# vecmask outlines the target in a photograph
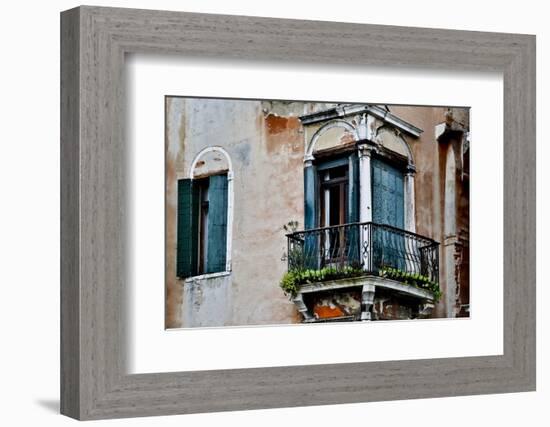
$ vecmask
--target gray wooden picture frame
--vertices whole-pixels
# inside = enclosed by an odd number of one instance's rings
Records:
[[[81,420],[237,410],[526,391],[535,391],[535,36],[476,32],[172,12],[94,7],[83,6],[61,13],[61,413]],[[144,53],[295,62],[303,64],[378,65],[397,67],[429,67],[456,70],[490,70],[504,73],[504,260],[503,355],[417,360],[127,375],[125,368],[126,331],[125,316],[125,285],[127,274],[126,176],[124,54]]]

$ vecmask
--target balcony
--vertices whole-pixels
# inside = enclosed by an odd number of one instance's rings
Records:
[[[398,306],[407,308],[402,315],[398,314],[393,318],[407,318],[426,317],[434,303],[439,297],[439,243],[429,238],[390,226],[368,222],[341,225],[295,232],[287,234],[288,244],[287,253],[288,271],[281,283],[281,287],[289,294],[303,316],[305,322],[346,320],[371,320],[374,313],[378,319],[392,318],[372,310],[376,297],[391,299],[394,309]]]

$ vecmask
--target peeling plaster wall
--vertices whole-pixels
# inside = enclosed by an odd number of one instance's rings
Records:
[[[166,327],[175,327],[236,325],[251,324],[296,323],[302,320],[301,316],[279,287],[279,280],[286,271],[286,263],[281,259],[286,249],[284,225],[291,221],[297,221],[299,230],[303,228],[303,164],[306,143],[326,121],[303,127],[298,116],[332,108],[335,104],[272,101],[166,98]],[[221,146],[227,151],[233,164],[234,196],[232,254],[232,272],[227,276],[185,283],[175,277],[177,179],[189,178],[192,161],[201,150],[210,146]],[[416,233],[444,242],[444,220],[445,152],[436,139],[435,127],[444,121],[447,108],[390,106],[390,112],[424,130],[419,139],[403,135],[412,152],[416,166],[414,186],[416,218]],[[459,184],[457,228],[467,229],[468,215],[467,194]],[[393,318],[399,315],[400,308],[385,302],[377,318]],[[468,283],[467,257],[461,256],[459,271],[462,283]],[[444,299],[435,307],[433,317],[444,316],[448,309]],[[455,109],[454,118],[467,123],[468,109]],[[469,300],[469,288],[463,285],[459,291],[463,301]],[[355,127],[358,117],[343,118]],[[441,288],[446,291],[444,275],[441,270]],[[447,263],[441,250],[440,267]]]
[[[422,129],[423,133],[417,138],[405,137],[412,151],[416,166],[415,188],[416,232],[432,238],[440,243],[440,285],[444,295],[441,300],[435,307],[432,317],[447,317],[450,312],[453,316],[467,314],[461,306],[469,304],[469,183],[460,179],[457,169],[456,186],[456,214],[455,218],[457,233],[462,235],[462,245],[459,253],[444,250],[445,238],[445,176],[448,145],[437,142],[436,126],[445,123],[448,107],[423,107],[389,106],[392,113]],[[454,121],[463,128],[469,129],[469,108],[451,108]],[[447,283],[447,272],[450,268],[459,286]],[[453,141],[452,146],[455,151],[457,163],[460,158],[459,141]],[[449,290],[453,295],[449,296]]]
[[[286,240],[282,226],[293,220],[303,226],[303,162],[304,142],[303,131],[298,116],[303,114],[304,103],[290,103],[201,99],[167,98],[166,211],[166,327],[207,326],[214,312],[217,325],[232,325],[300,322],[301,317],[279,287],[279,281],[286,270],[286,263],[281,260],[286,248]],[[191,284],[175,278],[177,179],[189,178],[191,165],[196,155],[203,149],[213,145],[221,146],[227,151],[233,164],[234,208],[232,251],[232,273],[222,278],[198,280]],[[205,308],[197,309],[198,301],[203,301]]]
[[[183,297],[182,325],[185,327],[216,327],[225,324],[226,320],[231,316],[232,298],[231,285],[231,275],[223,275],[206,279],[193,279],[186,280],[182,287]]]

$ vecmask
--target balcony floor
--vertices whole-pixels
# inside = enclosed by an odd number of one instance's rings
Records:
[[[340,321],[385,319],[392,318],[397,319],[406,318],[399,314],[388,317],[384,313],[381,318],[372,305],[377,301],[380,306],[389,298],[395,301],[407,301],[414,306],[415,317],[424,317],[430,313],[434,303],[434,295],[430,291],[387,278],[371,275],[365,275],[357,277],[313,283],[301,286],[293,301],[303,316],[303,323],[310,323]],[[319,310],[319,306],[312,301],[323,300],[324,310]],[[393,304],[387,307],[392,309]],[[396,305],[401,307],[401,302]],[[330,313],[327,317],[324,313]],[[329,295],[328,300],[325,295]]]
[[[371,285],[393,291],[397,293],[424,300],[433,301],[434,297],[433,293],[427,290],[418,288],[411,285],[407,285],[401,282],[386,278],[373,275],[367,275],[352,278],[348,278],[331,281],[318,282],[301,286],[299,292],[303,294],[315,292],[342,289],[356,287],[361,287],[365,285]]]

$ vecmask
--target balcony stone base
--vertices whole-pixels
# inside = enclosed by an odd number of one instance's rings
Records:
[[[360,321],[425,318],[430,317],[434,304],[434,297],[431,292],[385,278],[367,275],[361,277],[322,282],[303,285],[293,301],[303,317],[304,323],[344,321]]]

